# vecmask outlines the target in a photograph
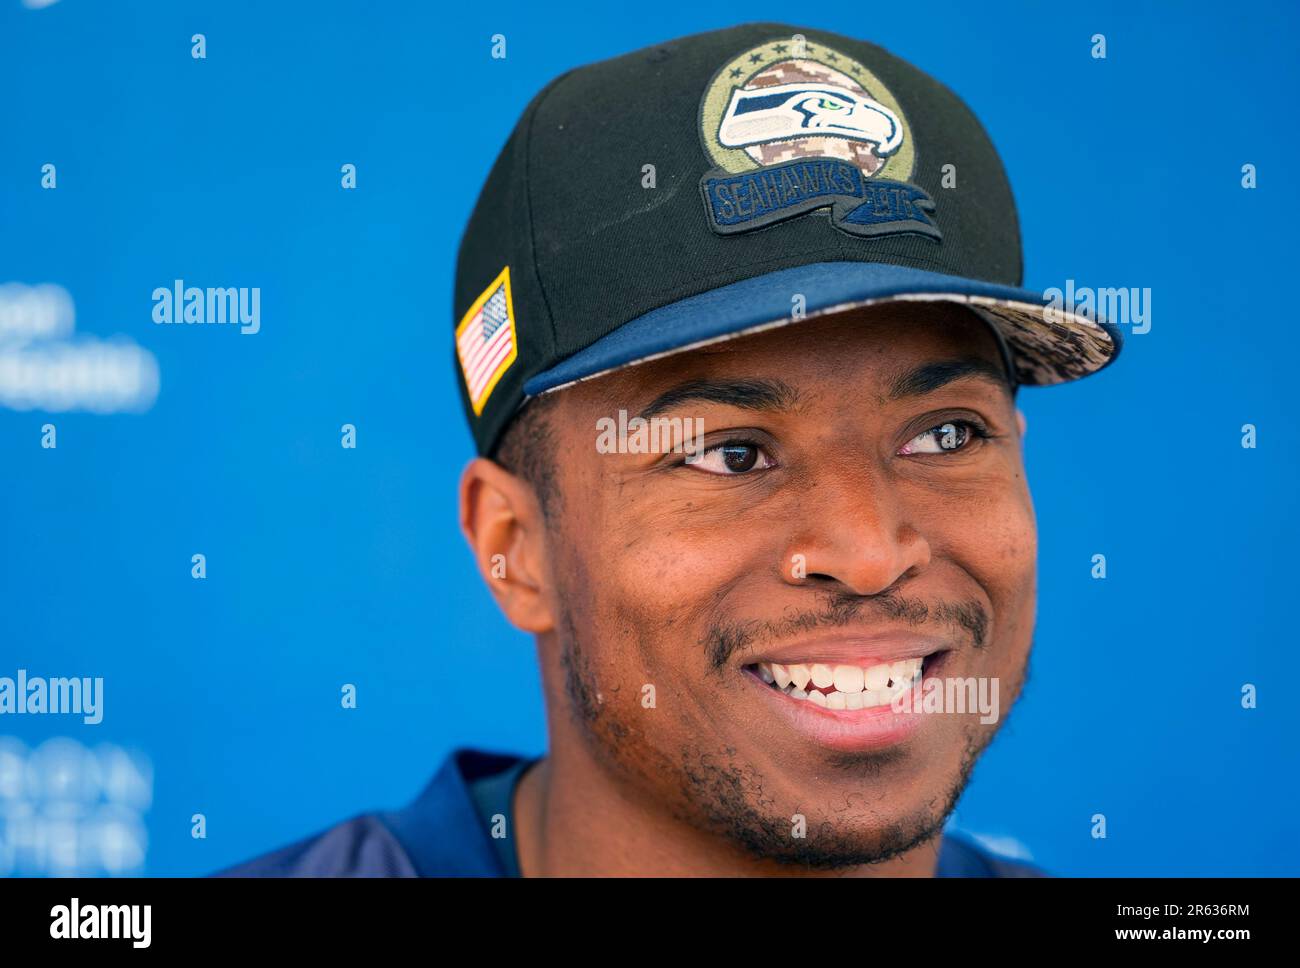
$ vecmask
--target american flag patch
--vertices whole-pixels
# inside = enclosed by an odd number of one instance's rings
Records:
[[[480,415],[493,389],[518,355],[508,265],[469,308],[456,330],[457,352],[474,413]]]

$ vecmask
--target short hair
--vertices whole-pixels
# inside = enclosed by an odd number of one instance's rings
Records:
[[[552,417],[557,394],[549,393],[528,399],[507,425],[489,456],[493,461],[514,475],[528,482],[533,489],[544,517],[549,518],[560,508],[560,494],[556,482],[555,433]]]

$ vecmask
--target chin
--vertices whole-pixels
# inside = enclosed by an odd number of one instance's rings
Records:
[[[719,757],[693,758],[685,772],[683,788],[701,827],[732,843],[753,858],[800,869],[834,870],[883,863],[926,843],[940,833],[965,784],[967,771],[957,766],[942,774],[931,768],[922,774],[894,779],[903,787],[890,789],[888,764],[879,761],[901,758],[907,754],[894,750],[877,755],[870,768],[883,773],[875,778],[863,776],[863,755],[855,754],[852,763],[830,768],[835,780],[829,783],[825,772],[815,780],[775,775],[739,765],[742,761],[738,751],[726,762]]]
[[[783,825],[785,835],[774,841],[754,841],[751,831],[732,830],[729,835],[754,856],[783,867],[818,870],[848,869],[885,863],[929,842],[941,833],[946,815],[937,815],[923,807],[914,813],[886,819],[879,816],[849,818],[840,813],[806,817],[807,827],[803,837],[794,836],[792,823],[781,818],[778,822]]]

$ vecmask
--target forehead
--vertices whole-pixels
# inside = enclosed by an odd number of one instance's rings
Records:
[[[626,368],[571,387],[573,401],[625,407],[646,400],[683,381],[722,377],[735,378],[774,377],[810,395],[873,392],[884,395],[906,374],[925,364],[963,360],[985,362],[998,372],[1005,372],[999,345],[988,325],[966,308],[952,303],[899,302],[880,305],[806,320],[692,349]]]

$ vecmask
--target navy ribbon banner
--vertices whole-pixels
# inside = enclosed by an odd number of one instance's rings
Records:
[[[740,173],[715,170],[706,174],[700,183],[713,230],[726,235],[757,228],[828,205],[832,207],[832,221],[842,230],[862,237],[897,232],[918,233],[939,241],[942,236],[930,216],[934,210],[934,200],[922,189],[909,183],[869,178],[855,165],[836,159],[820,157],[795,160]]]

